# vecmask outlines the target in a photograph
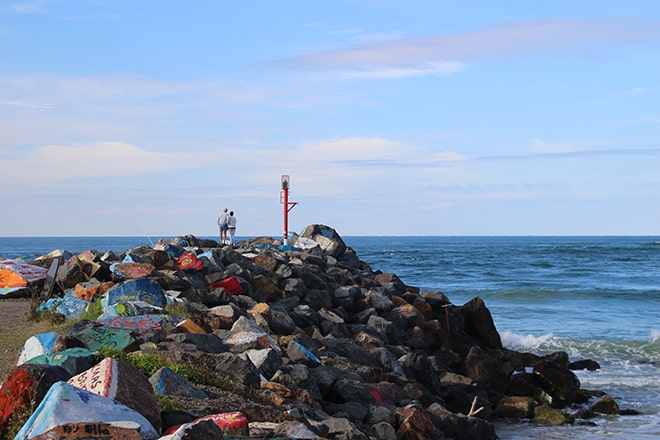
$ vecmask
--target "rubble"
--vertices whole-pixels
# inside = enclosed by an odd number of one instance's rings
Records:
[[[55,312],[66,310],[67,319],[79,320],[65,332],[70,344],[51,349],[55,334],[28,340],[19,366],[0,389],[0,431],[7,431],[11,413],[34,410],[16,438],[32,438],[37,420],[50,420],[39,425],[40,435],[97,426],[86,438],[99,438],[112,431],[130,438],[192,438],[202,432],[209,438],[289,436],[293,438],[364,439],[497,439],[492,422],[496,417],[534,419],[548,424],[569,423],[575,418],[568,413],[581,394],[579,380],[569,368],[566,353],[546,358],[504,349],[486,304],[478,297],[463,305],[453,305],[442,292],[426,291],[405,284],[397,275],[373,270],[327,225],[310,225],[300,234],[301,247],[276,245],[271,238],[249,240],[234,248],[189,235],[158,243],[158,250],[143,246],[118,254],[90,250],[80,255],[58,254],[32,262],[48,267],[54,257],[61,259],[56,279],[61,301]],[[151,372],[141,371],[123,361],[106,357],[109,350],[133,360],[160,362]],[[156,408],[157,396],[164,396],[186,406],[176,411]],[[80,315],[98,300],[104,307],[97,320],[80,320]],[[82,396],[67,402],[68,413],[55,409],[65,394]],[[28,379],[22,387],[15,383],[18,372]],[[116,401],[118,413],[102,409]],[[190,372],[185,379],[173,365]],[[88,409],[98,401],[99,410]],[[48,377],[46,383],[34,377]]]

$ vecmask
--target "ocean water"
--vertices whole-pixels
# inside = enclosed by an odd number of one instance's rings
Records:
[[[576,371],[583,388],[606,391],[617,401],[622,409],[635,409],[641,415],[600,417],[590,420],[595,426],[575,425],[555,427],[497,422],[496,429],[501,440],[544,439],[655,439],[660,437],[660,236],[649,236],[589,237],[342,237],[372,269],[397,274],[406,284],[424,289],[443,291],[454,304],[460,305],[477,296],[483,298],[506,347],[541,355],[560,350],[567,352],[572,360],[588,358],[596,361],[603,367],[596,372]],[[0,256],[7,258],[23,257],[28,260],[56,249],[65,249],[77,253],[88,249],[122,251],[138,245],[152,244],[146,237],[90,237],[0,238]]]

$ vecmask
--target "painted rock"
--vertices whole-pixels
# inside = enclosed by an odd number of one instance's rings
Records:
[[[9,371],[7,379],[0,388],[0,431],[2,431],[13,414],[20,414],[25,413],[34,405],[38,405],[46,394],[52,385],[57,382],[66,380],[72,376],[60,367],[54,367],[46,365],[24,364]]]
[[[20,365],[35,357],[46,354],[51,354],[57,337],[57,332],[50,332],[46,333],[41,333],[28,338],[24,344],[18,359],[17,365]]]
[[[159,394],[179,396],[201,399],[208,398],[207,392],[192,384],[187,380],[167,367],[162,367],[152,375],[149,379],[155,393]]]
[[[95,353],[86,348],[76,347],[75,348],[71,348],[55,353],[38,356],[30,360],[31,365],[32,364],[48,365],[62,367],[72,376],[80,373],[92,367],[95,362]]]
[[[63,431],[66,426],[74,427],[89,424],[99,424],[112,425],[118,422],[123,423],[136,423],[143,439],[150,440],[159,438],[159,434],[147,419],[138,412],[117,401],[76,387],[66,382],[57,382],[50,389],[32,415],[17,434],[15,439],[33,439],[61,426]]]
[[[160,430],[161,424],[160,412],[154,391],[148,378],[140,371],[126,362],[108,357],[89,369],[69,379],[68,383],[82,389],[116,400],[137,411],[148,419],[155,428]]]
[[[137,278],[115,286],[108,291],[107,295],[108,305],[116,304],[120,302],[131,301],[144,301],[155,306],[163,308],[167,305],[163,289],[155,282],[149,279],[141,278]]]

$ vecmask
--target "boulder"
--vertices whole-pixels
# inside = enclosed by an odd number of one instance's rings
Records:
[[[138,316],[118,316],[105,319],[99,319],[97,322],[109,328],[131,330],[141,331],[156,330],[161,330],[164,325],[164,318],[160,315],[140,315]]]
[[[67,319],[75,319],[80,317],[84,313],[88,306],[90,302],[83,300],[79,299],[74,291],[69,291],[62,297],[63,301],[56,307],[55,311],[60,314],[64,315]]]
[[[542,360],[537,362],[533,365],[533,373],[543,379],[542,386],[545,391],[553,398],[553,406],[559,407],[573,402],[580,387],[580,381],[573,372],[554,363]]]
[[[209,397],[205,391],[191,383],[183,377],[179,375],[167,367],[162,367],[152,375],[148,379],[155,393],[171,396],[178,396],[201,399],[205,399]]]
[[[610,395],[605,395],[592,404],[590,405],[589,409],[595,413],[613,415],[620,414],[620,410],[619,406]]]
[[[57,338],[57,332],[50,332],[46,333],[41,333],[33,336],[27,339],[22,348],[16,365],[20,365],[25,363],[31,359],[38,356],[52,353],[56,338]]]
[[[67,330],[68,333],[84,342],[90,350],[97,351],[104,347],[120,350],[129,351],[134,351],[137,347],[136,340],[133,336],[131,330],[110,328],[104,326],[99,323],[87,321],[79,321]]]
[[[580,360],[568,363],[567,367],[571,370],[582,370],[595,371],[601,369],[600,365],[596,362],[592,360],[588,359],[583,359],[585,360]]]
[[[300,235],[303,238],[309,238],[315,241],[322,250],[327,254],[339,259],[346,250],[347,246],[336,231],[331,227],[324,225],[315,224],[306,227]]]
[[[80,373],[90,368],[94,365],[96,360],[94,352],[86,348],[79,347],[75,347],[55,353],[41,355],[31,359],[29,364],[47,365],[61,367],[65,370],[72,376]]]
[[[413,405],[409,405],[396,412],[398,427],[396,434],[397,440],[426,440],[445,439],[444,434],[436,428],[427,414],[421,409]]]
[[[11,417],[20,418],[22,414],[29,415],[40,402],[54,383],[68,380],[71,376],[67,371],[60,367],[55,367],[47,365],[29,364],[23,364],[10,370],[7,378],[0,388],[0,435],[4,431]],[[14,420],[15,423],[22,420]]]
[[[160,440],[196,440],[200,439],[209,440],[224,440],[224,433],[222,428],[212,420],[198,420],[200,421],[191,422],[176,426],[174,428],[167,431],[172,433],[160,437]]]
[[[91,368],[69,379],[68,383],[82,389],[120,402],[144,415],[156,430],[160,431],[161,425],[160,413],[154,392],[150,382],[143,373],[124,361],[107,357]]]
[[[501,338],[495,327],[494,322],[490,313],[482,299],[477,297],[471,300],[459,308],[459,313],[463,316],[464,322],[463,328],[466,333],[487,347],[497,349],[502,348]]]
[[[535,403],[534,398],[522,396],[512,396],[508,397],[505,397],[500,400],[497,405],[494,412],[498,417],[524,419],[532,418],[534,414]]]
[[[469,417],[462,414],[453,413],[440,405],[439,403],[432,403],[426,410],[434,424],[448,437],[457,440],[470,440],[474,439],[487,440],[496,440],[497,438],[494,426],[488,421],[475,417]]]
[[[65,382],[55,382],[50,389],[32,415],[17,434],[16,439],[31,438],[45,434],[60,426],[64,432],[66,426],[84,426],[90,424],[100,424],[111,425],[116,422],[126,423],[124,422],[134,423],[140,434],[144,440],[150,440],[159,438],[159,434],[147,419],[138,412],[112,399],[83,390]]]
[[[533,421],[537,423],[556,426],[566,424],[571,424],[574,422],[574,418],[566,412],[556,408],[553,408],[548,405],[535,406]]]
[[[143,301],[155,306],[162,308],[166,307],[166,301],[164,293],[162,289],[157,283],[150,279],[144,278],[137,278],[139,279],[130,280],[112,287],[107,293],[107,302],[109,306],[120,302],[131,301]]]
[[[249,436],[249,426],[247,417],[242,413],[238,411],[232,411],[230,412],[212,414],[198,419],[192,423],[197,423],[205,421],[211,421],[221,428],[224,436]]]

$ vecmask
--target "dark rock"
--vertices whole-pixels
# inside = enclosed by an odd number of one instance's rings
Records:
[[[588,359],[584,359],[586,360],[581,360],[568,363],[567,367],[571,370],[585,370],[593,371],[598,370],[602,367],[595,361]]]
[[[452,413],[437,403],[435,403],[426,408],[427,412],[434,424],[448,437],[457,440],[471,440],[475,439],[486,440],[496,440],[497,438],[493,424],[479,418],[466,416],[462,414]]]
[[[162,428],[164,432],[175,426],[179,426],[193,421],[198,417],[186,411],[170,409],[161,410],[161,414]]]
[[[396,434],[398,440],[424,440],[445,439],[444,435],[432,422],[428,415],[421,409],[415,406],[410,405],[397,411],[396,415],[398,423],[398,428]]]
[[[589,409],[595,413],[606,414],[620,414],[620,409],[618,405],[611,396],[605,395],[597,401],[590,405]]]
[[[569,360],[568,354],[562,351],[558,351],[542,357],[541,358],[542,360],[556,364],[563,368],[568,368]]]
[[[169,440],[196,440],[200,439],[211,440],[222,440],[225,438],[222,429],[213,420],[202,420],[195,422],[187,423],[179,427],[171,434],[166,438]]]
[[[513,396],[511,397],[506,397],[500,400],[495,408],[494,412],[498,417],[511,418],[525,419],[533,417],[535,404],[534,399],[530,397],[518,396]]]
[[[200,351],[208,353],[221,353],[226,351],[226,347],[221,338],[214,334],[204,334],[182,333],[176,334],[169,334],[165,341],[171,341],[180,344],[192,344]]]
[[[492,316],[481,298],[475,298],[470,301],[461,307],[459,312],[464,316],[464,331],[468,334],[487,347],[498,349],[502,347],[500,336],[495,327]]]
[[[533,421],[537,423],[556,426],[566,424],[572,424],[575,418],[566,412],[559,409],[553,408],[547,405],[543,405],[535,407]]]
[[[542,388],[552,396],[554,401],[553,406],[562,406],[567,404],[573,402],[580,386],[580,382],[576,375],[566,368],[561,367],[557,364],[541,360],[537,362],[533,365],[533,372],[543,379]]]

